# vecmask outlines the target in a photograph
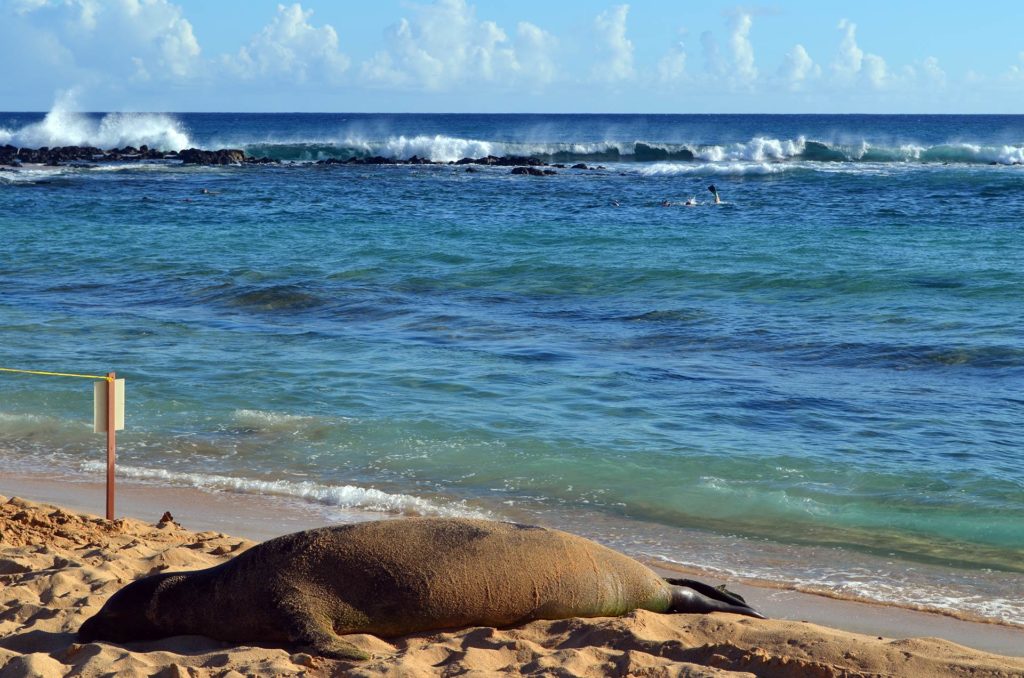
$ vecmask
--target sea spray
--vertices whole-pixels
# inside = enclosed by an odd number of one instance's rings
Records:
[[[913,144],[886,146],[865,142],[849,145],[802,139],[777,139],[759,138],[723,145],[711,143],[673,143],[649,140],[559,143],[517,142],[438,136],[400,136],[377,139],[357,137],[280,140],[273,139],[218,141],[211,146],[237,145],[251,155],[264,156],[285,161],[306,162],[330,159],[364,158],[378,156],[394,160],[407,160],[415,156],[437,162],[454,162],[464,158],[477,158],[487,156],[527,156],[550,162],[645,163],[667,161],[683,162],[696,161],[722,167],[744,162],[756,165],[794,163],[898,163],[939,164],[944,163],[1018,165],[1024,163],[1024,145],[939,144],[932,146]]]
[[[43,117],[22,114],[0,125],[0,143],[30,148],[81,145],[108,148],[145,145],[168,152],[195,146],[211,150],[228,147],[244,149],[249,155],[293,162],[372,157],[407,160],[415,156],[440,163],[487,156],[531,156],[550,163],[609,163],[700,162],[714,167],[719,174],[746,174],[735,163],[750,163],[749,167],[771,164],[811,163],[976,164],[1018,165],[1024,163],[1024,139],[987,141],[937,136],[930,139],[908,140],[851,131],[819,133],[807,130],[791,135],[754,134],[737,138],[735,131],[676,124],[647,124],[642,135],[632,135],[630,129],[619,124],[597,132],[578,125],[561,138],[558,125],[543,125],[540,131],[532,126],[518,136],[503,129],[470,127],[464,131],[487,134],[417,133],[412,125],[407,133],[367,132],[366,117],[348,114],[344,125],[324,123],[315,116],[291,116],[298,124],[289,129],[262,132],[250,125],[228,132],[219,129],[194,135],[179,113],[112,113],[101,115],[76,112],[73,96],[63,96]],[[369,127],[405,127],[418,119],[410,115]],[[198,116],[193,124],[202,131],[204,116]],[[813,116],[805,118],[810,129],[817,121]]]
[[[105,149],[147,145],[158,150],[177,151],[190,147],[192,143],[180,120],[169,114],[139,113],[111,113],[100,115],[76,112],[72,98],[62,96],[42,120],[12,128],[0,127],[0,145],[8,144],[30,148],[72,146],[91,146]]]

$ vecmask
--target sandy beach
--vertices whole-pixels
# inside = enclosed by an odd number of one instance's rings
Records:
[[[1024,678],[1024,237],[1024,64],[1019,1],[988,3],[983,12],[952,3],[724,3],[417,0],[271,2],[0,0],[0,235],[0,677],[243,678],[269,676]]]
[[[74,631],[126,582],[152,573],[204,568],[227,560],[265,537],[316,525],[315,516],[294,506],[276,506],[258,498],[129,485],[121,488],[121,514],[134,515],[111,523],[80,509],[101,501],[96,485],[58,484],[40,478],[0,478],[0,562],[0,676],[156,676],[335,675],[378,676],[486,675],[805,676],[1024,676],[1024,658],[1019,657],[1023,630],[987,624],[975,624],[939,616],[751,587],[737,587],[755,605],[774,618],[763,621],[729,615],[660,615],[640,610],[621,618],[540,621],[509,629],[473,628],[415,635],[386,641],[370,636],[348,637],[374,659],[357,663],[327,660],[285,648],[234,646],[200,637],[178,637],[123,647],[104,643],[77,644]],[[174,521],[161,521],[160,505],[173,513]],[[20,495],[64,505],[11,497],[13,485]]]

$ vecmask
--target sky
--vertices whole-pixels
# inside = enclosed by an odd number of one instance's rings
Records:
[[[691,113],[1024,113],[1024,1],[996,0],[984,3],[862,0],[856,3],[795,0],[756,5],[710,0],[637,0],[627,3],[574,0],[408,0],[271,2],[259,0],[0,0],[0,111],[47,111],[58,102],[88,111]]]

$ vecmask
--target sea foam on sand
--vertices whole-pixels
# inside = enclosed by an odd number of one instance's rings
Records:
[[[347,637],[374,658],[358,663],[327,660],[288,648],[236,646],[196,636],[184,636],[122,646],[100,643],[78,644],[74,633],[122,585],[147,574],[203,568],[221,563],[256,543],[212,531],[192,532],[167,519],[153,524],[131,519],[110,521],[27,500],[0,497],[0,676],[218,676],[263,675],[430,676],[451,675],[670,676],[1001,676],[1024,675],[1024,659],[988,654],[945,641],[926,638],[896,640],[845,632],[802,622],[754,619],[730,615],[661,615],[640,610],[620,618],[538,621],[504,630],[480,627],[419,634],[385,641],[366,634]]]

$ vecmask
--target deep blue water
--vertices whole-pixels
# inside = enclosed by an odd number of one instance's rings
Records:
[[[128,429],[120,436],[121,471],[140,480],[297,497],[320,506],[395,512],[483,513],[571,528],[630,551],[741,576],[775,579],[903,604],[920,604],[1024,623],[1019,593],[1024,575],[1024,243],[1024,116],[682,116],[254,115],[249,114],[81,115],[57,110],[47,115],[0,113],[0,144],[239,148],[286,161],[280,166],[198,168],[170,162],[0,171],[0,366],[124,375],[129,381]],[[0,376],[0,459],[10,470],[97,471],[88,383]],[[531,154],[547,161],[604,166],[543,177],[512,176],[508,167],[315,165],[316,158],[380,155],[448,161],[485,155]],[[711,205],[710,183],[718,187],[725,204]]]

